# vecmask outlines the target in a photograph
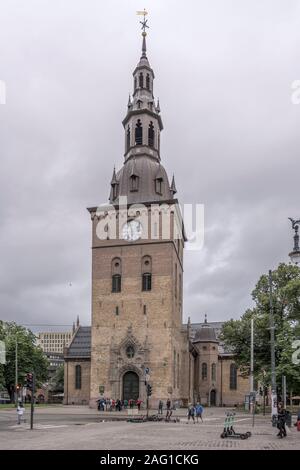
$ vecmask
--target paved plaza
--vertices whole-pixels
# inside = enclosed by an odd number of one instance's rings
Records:
[[[204,423],[187,423],[186,410],[179,410],[173,413],[181,420],[177,422],[154,422],[134,423],[125,421],[125,414],[116,412],[99,413],[86,407],[41,407],[36,410],[34,431],[29,429],[29,410],[26,410],[26,422],[18,426],[16,422],[15,410],[0,410],[0,449],[84,449],[107,450],[124,449],[175,450],[222,449],[260,449],[267,450],[300,449],[300,434],[293,425],[288,431],[288,437],[282,440],[276,437],[277,430],[270,425],[270,418],[259,415],[255,417],[255,424],[253,428],[251,416],[240,412],[236,414],[236,430],[242,432],[251,431],[253,436],[244,441],[237,439],[221,439],[220,434],[222,430],[226,410],[218,408],[205,409]]]

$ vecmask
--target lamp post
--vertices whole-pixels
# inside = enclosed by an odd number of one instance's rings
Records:
[[[295,232],[294,239],[294,244],[293,251],[289,253],[289,255],[291,259],[291,261],[297,265],[298,264],[300,264],[300,255],[299,238],[299,234],[298,234],[300,223],[300,219],[296,220],[289,218],[292,224],[292,228]]]
[[[277,400],[276,377],[275,352],[275,333],[273,303],[273,283],[272,272],[273,271],[269,270],[269,304],[270,308],[269,319],[270,329],[271,363],[271,411],[272,423],[274,427],[276,425],[277,409]]]

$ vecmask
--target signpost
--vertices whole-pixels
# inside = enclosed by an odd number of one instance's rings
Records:
[[[32,373],[28,373],[26,377],[26,382],[27,380],[26,386],[31,392],[31,409],[30,428],[32,431],[33,427],[33,423],[34,409],[35,383],[35,375],[33,371]]]

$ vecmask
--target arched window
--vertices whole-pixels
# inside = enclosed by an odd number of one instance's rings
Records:
[[[149,125],[148,132],[148,144],[150,147],[154,147],[154,141],[155,135],[154,128],[152,120]]]
[[[138,145],[142,145],[143,141],[143,131],[142,124],[139,118],[136,124],[135,131],[135,144]]]
[[[212,381],[216,381],[216,365],[214,362],[211,367],[211,379]]]
[[[142,88],[143,88],[144,84],[143,72],[142,74],[142,71],[139,75],[139,87]]]
[[[76,365],[75,368],[75,389],[81,389],[82,381],[82,376],[81,367],[80,365]]]
[[[133,346],[132,345],[128,345],[130,346],[127,346],[126,351],[126,356],[131,359],[132,358],[133,358],[135,354],[135,350]]]
[[[111,266],[112,272],[112,293],[116,293],[121,292],[121,259],[119,258],[114,258],[112,261],[112,268]]]
[[[135,77],[134,80],[134,92],[136,90],[137,86],[137,77]]]
[[[202,363],[202,380],[206,380],[207,378],[207,363]]]
[[[230,390],[236,390],[237,388],[237,368],[235,364],[231,364],[230,367]]]
[[[130,190],[131,192],[138,191],[139,176],[138,178],[138,176],[133,174],[133,175],[130,176]]]
[[[130,147],[130,128],[129,125],[127,129],[126,144],[126,150],[128,151]]]
[[[142,258],[141,272],[142,270],[142,290],[145,291],[150,291],[152,288],[152,260],[150,256],[146,255]]]
[[[146,76],[146,86],[147,90],[150,90],[150,77],[148,73]]]

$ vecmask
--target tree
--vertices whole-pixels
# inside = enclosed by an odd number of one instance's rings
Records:
[[[34,372],[36,377],[36,385],[38,386],[46,380],[48,375],[48,361],[40,347],[36,346],[36,337],[31,331],[13,322],[6,322],[0,321],[0,340],[4,341],[6,349],[6,362],[2,367],[2,381],[12,400],[15,390],[15,370],[16,342],[18,346],[18,384],[22,386],[25,382],[26,374],[30,372]]]
[[[277,384],[280,385],[282,375],[286,376],[288,388],[300,393],[300,367],[292,362],[293,349],[292,344],[300,335],[300,270],[297,266],[282,264],[272,273],[275,337],[275,351]],[[250,353],[251,319],[254,318],[254,351],[255,359],[254,378],[270,384],[270,341],[269,318],[270,309],[269,298],[269,281],[267,275],[262,275],[258,281],[252,295],[254,307],[246,311],[239,320],[230,320],[223,325],[221,339],[226,347],[236,355],[236,363],[241,369],[242,375],[248,375],[250,368]]]
[[[52,378],[51,378],[49,386],[49,390],[53,392],[63,392],[64,390],[64,366],[63,364],[59,366],[56,371]]]

